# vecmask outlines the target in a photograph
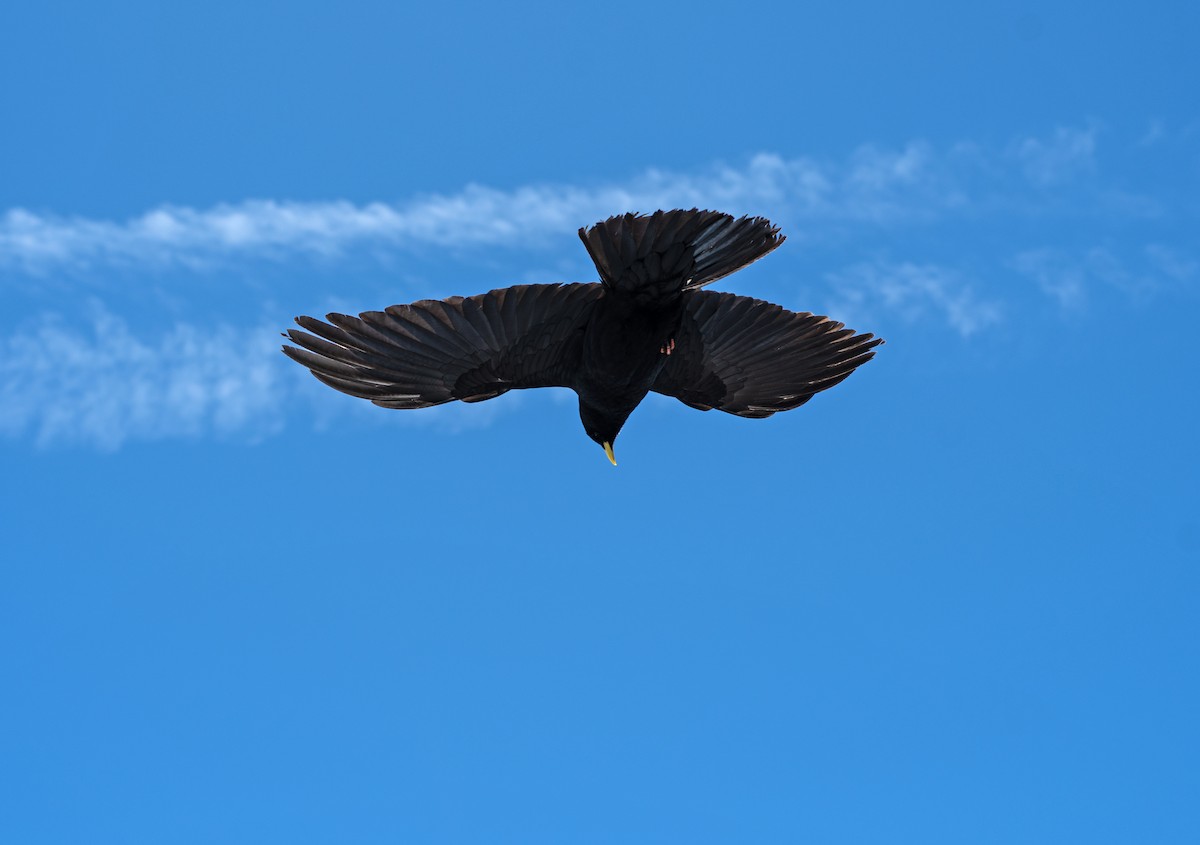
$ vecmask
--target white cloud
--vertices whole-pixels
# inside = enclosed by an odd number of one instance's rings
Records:
[[[123,321],[97,307],[88,332],[66,327],[56,318],[44,317],[31,329],[0,340],[0,434],[15,437],[31,434],[37,443],[80,442],[111,451],[129,439],[192,437],[213,433],[264,436],[280,426],[279,405],[286,392],[274,330],[242,332],[223,325],[208,330],[186,325],[175,326],[153,341],[135,337]]]
[[[1149,244],[1139,253],[1119,254],[1109,247],[1099,246],[1078,250],[1045,247],[1021,252],[1012,259],[1011,266],[1023,275],[1033,280],[1042,292],[1066,310],[1077,310],[1084,306],[1090,293],[1099,288],[1115,289],[1131,299],[1145,298],[1159,292],[1188,285],[1200,274],[1200,263],[1184,251],[1161,244]]]
[[[980,296],[971,282],[955,269],[928,264],[874,262],[856,264],[826,276],[826,282],[832,290],[827,300],[827,313],[838,320],[867,325],[880,321],[885,314],[910,322],[930,316],[938,317],[961,335],[967,337],[1002,320],[1000,303]]]
[[[196,264],[229,257],[286,257],[293,254],[333,255],[362,244],[402,247],[418,245],[494,246],[512,242],[526,248],[531,240],[573,232],[575,228],[621,210],[696,205],[738,209],[787,200],[808,208],[826,208],[833,188],[819,168],[803,159],[787,161],[773,155],[758,155],[743,168],[718,167],[694,176],[652,170],[627,184],[589,188],[567,185],[526,186],[508,192],[473,184],[456,194],[432,196],[400,204],[255,200],[201,209],[166,205],[124,222],[38,214],[15,208],[0,216],[0,264],[33,273],[59,266]]]
[[[1012,265],[1018,272],[1032,279],[1043,293],[1056,301],[1061,308],[1072,310],[1081,307],[1085,300],[1085,273],[1082,265],[1070,259],[1060,250],[1043,248],[1024,251],[1014,257]]]
[[[1085,130],[1059,127],[1049,138],[1028,137],[1017,142],[1012,146],[1012,152],[1021,163],[1025,174],[1034,184],[1047,187],[1060,184],[1083,173],[1090,173],[1094,168],[1094,157],[1096,145],[1096,129],[1092,127]]]
[[[1083,257],[1083,263],[1088,274],[1132,297],[1140,297],[1150,294],[1160,286],[1160,281],[1143,267],[1133,267],[1110,249],[1102,247],[1095,247],[1088,250]]]
[[[100,305],[93,305],[90,325],[84,328],[69,326],[58,315],[44,315],[30,327],[0,340],[0,437],[30,438],[39,446],[79,444],[111,452],[129,441],[227,437],[253,442],[278,432],[299,406],[318,429],[328,427],[333,420],[351,413],[370,424],[428,425],[449,433],[483,427],[520,404],[519,392],[480,405],[452,403],[414,413],[386,411],[367,402],[332,391],[282,354],[279,326],[236,327],[181,324],[153,333],[138,333]]]
[[[1200,263],[1181,251],[1162,244],[1152,244],[1146,247],[1147,257],[1154,271],[1165,276],[1174,282],[1183,283],[1190,282],[1200,274]]]
[[[403,248],[421,245],[495,246],[513,243],[523,247],[622,211],[696,206],[789,218],[812,228],[849,223],[898,224],[926,221],[970,203],[973,184],[984,172],[993,179],[997,166],[1008,167],[1005,155],[989,155],[972,146],[973,156],[962,156],[963,144],[941,154],[928,145],[917,141],[894,151],[862,146],[841,163],[760,152],[742,166],[719,165],[691,173],[652,169],[623,183],[592,185],[533,185],[504,190],[471,184],[458,193],[433,195],[399,203],[303,202],[264,199],[224,204],[204,209],[169,204],[124,221],[36,213],[18,207],[0,214],[0,267],[35,273],[63,267],[116,266],[204,266],[215,261],[254,257],[333,256],[359,246]],[[1009,156],[1038,185],[1054,183],[1090,167],[1095,131],[1059,129],[1048,139],[1026,138],[1011,146]],[[1016,179],[999,180],[1011,188]]]

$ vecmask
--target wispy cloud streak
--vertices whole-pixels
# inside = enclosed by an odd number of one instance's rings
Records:
[[[238,326],[182,323],[150,331],[137,331],[99,304],[93,303],[89,325],[66,324],[58,315],[44,315],[27,328],[0,340],[0,438],[29,439],[39,446],[78,445],[111,452],[132,441],[183,440],[216,436],[252,442],[277,434],[299,406],[304,408],[304,418],[320,428],[341,417],[354,414],[374,424],[396,423],[431,426],[450,433],[485,426],[521,401],[513,396],[480,405],[453,403],[417,413],[385,412],[368,403],[330,391],[280,352],[279,326]]]
[[[840,319],[850,319],[867,324],[878,320],[881,314],[887,314],[909,322],[930,316],[940,319],[965,338],[1002,320],[1003,311],[1000,303],[978,293],[976,286],[955,269],[929,264],[873,262],[857,264],[827,275],[826,282],[833,293],[826,303],[826,310]]]
[[[246,333],[224,325],[204,330],[179,324],[152,342],[134,335],[123,321],[97,307],[89,331],[70,328],[53,318],[44,318],[34,328],[0,340],[0,434],[11,437],[30,436],[38,443],[79,442],[111,451],[130,439],[184,438],[211,434],[266,435],[280,427],[280,404],[287,391],[287,376],[278,364],[277,333],[268,329]]]
[[[898,154],[863,153],[845,173],[835,174],[808,159],[787,160],[769,153],[756,156],[743,168],[718,167],[697,175],[650,171],[626,184],[585,187],[566,185],[529,186],[505,191],[472,184],[457,194],[437,195],[400,204],[255,200],[203,209],[167,205],[130,220],[114,221],[38,214],[22,209],[8,210],[0,220],[0,265],[35,273],[61,266],[164,264],[198,264],[225,257],[247,256],[284,257],[293,254],[334,255],[364,243],[403,247],[420,245],[493,246],[516,242],[526,248],[531,240],[562,233],[620,210],[697,205],[737,209],[784,203],[812,212],[841,217],[872,219],[893,213],[899,186],[915,179],[923,157],[916,147]]]
[[[399,203],[305,202],[253,200],[205,208],[166,205],[124,221],[44,214],[17,207],[0,214],[0,267],[36,274],[63,267],[116,266],[203,266],[211,262],[249,257],[333,256],[362,245],[393,247],[529,245],[623,210],[700,206],[743,212],[786,214],[795,221],[821,225],[872,223],[908,224],[969,206],[979,175],[1000,168],[1017,179],[1043,186],[1088,170],[1095,145],[1091,131],[1059,130],[1053,137],[1015,142],[1006,154],[981,155],[979,149],[960,146],[941,153],[918,141],[894,151],[864,146],[839,163],[761,152],[742,166],[716,166],[692,173],[650,170],[623,183],[592,185],[535,185],[503,190],[472,184],[458,193],[434,195]]]
[[[1091,295],[1102,289],[1119,291],[1126,299],[1143,300],[1160,292],[1191,289],[1200,273],[1200,264],[1185,251],[1161,244],[1149,244],[1140,251],[1121,255],[1109,247],[1097,246],[1082,250],[1045,247],[1020,252],[1013,257],[1010,265],[1021,275],[1032,280],[1043,293],[1052,299],[1065,311],[1083,309]]]
[[[1028,137],[1014,142],[1010,148],[1010,154],[1019,161],[1026,176],[1036,185],[1047,187],[1066,182],[1081,174],[1091,173],[1095,167],[1096,131],[1094,127],[1085,130],[1059,127],[1049,138]]]

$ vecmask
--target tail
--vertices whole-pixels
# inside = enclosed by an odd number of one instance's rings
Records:
[[[684,291],[703,287],[759,259],[780,245],[785,239],[769,221],[760,217],[735,218],[722,212],[691,210],[657,211],[650,215],[631,213],[612,217],[589,228],[580,228],[579,234],[598,270],[604,284],[610,289],[633,294],[648,303],[667,301]]]

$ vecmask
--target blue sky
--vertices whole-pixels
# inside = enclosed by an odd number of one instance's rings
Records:
[[[44,2],[0,12],[0,519],[4,540],[0,596],[0,840],[18,842],[1194,842],[1197,834],[1198,585],[1195,326],[1200,318],[1200,114],[1194,104],[1196,8],[1188,3],[841,4],[834,10],[717,5],[401,4]],[[279,334],[296,314],[353,311],[519,283],[596,279],[574,230],[616,212],[691,205],[769,216],[789,237],[782,249],[717,287],[831,315],[889,340],[871,364],[799,411],[750,422],[651,396],[624,427],[615,470],[582,432],[572,397],[555,391],[519,392],[479,405],[390,413],[326,389],[278,353]]]

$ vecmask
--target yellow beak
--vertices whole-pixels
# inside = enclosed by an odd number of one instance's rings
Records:
[[[616,467],[617,463],[615,458],[611,442],[604,442],[602,445],[606,455],[612,464]]]

